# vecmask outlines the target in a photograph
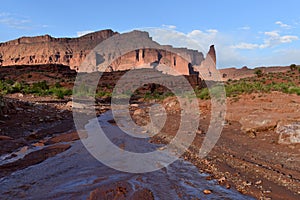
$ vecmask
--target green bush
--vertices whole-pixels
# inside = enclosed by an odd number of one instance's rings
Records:
[[[22,84],[18,82],[15,82],[12,86],[11,94],[12,93],[14,93],[21,92],[23,88]]]
[[[290,87],[288,90],[289,93],[294,94],[300,95],[300,87]]]
[[[62,85],[58,82],[56,82],[54,86],[56,88],[62,88]]]
[[[65,96],[69,96],[72,95],[72,90],[60,87],[61,88],[53,87],[48,90],[48,94],[52,94],[53,95],[59,99],[64,99]]]
[[[204,88],[200,90],[195,91],[197,92],[196,93],[197,98],[199,98],[203,100],[208,99],[210,98],[209,93],[209,92],[208,88]]]
[[[96,97],[103,98],[111,97],[112,95],[112,93],[107,91],[99,90],[98,92],[97,90]]]
[[[296,64],[291,64],[290,67],[291,71],[295,71],[297,67]]]
[[[254,73],[258,76],[256,77],[260,77],[264,74],[263,73],[261,69],[256,69]]]

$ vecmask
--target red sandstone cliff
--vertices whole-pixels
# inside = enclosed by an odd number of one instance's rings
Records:
[[[117,33],[110,30],[104,30],[88,34],[78,38],[55,38],[48,35],[33,37],[24,37],[4,43],[0,43],[0,66],[21,65],[48,64],[62,64],[70,66],[73,69],[77,69],[86,56],[97,44],[110,37]]]
[[[0,43],[0,66],[21,65],[61,64],[69,66],[71,69],[75,69],[82,72],[100,70],[95,67],[92,69],[81,65],[91,51],[100,43],[108,39],[119,35],[119,34],[110,30],[104,30],[85,35],[78,38],[55,38],[48,35],[33,37],[24,37],[4,43]],[[142,43],[147,43],[155,46],[155,48],[143,48],[132,51],[118,57],[111,59],[110,57],[109,67],[106,71],[114,71],[125,70],[133,68],[146,67],[167,66],[172,68],[181,74],[185,74],[186,75],[194,73],[194,66],[202,66],[202,68],[206,68],[207,63],[211,63],[212,58],[215,64],[216,59],[214,47],[212,46],[207,56],[210,60],[204,62],[204,57],[202,53],[197,51],[184,48],[173,48],[172,46],[164,45],[160,45],[154,41],[152,39],[147,32],[135,31],[128,33],[128,36],[139,38]],[[93,64],[97,65],[97,57],[103,57],[95,52],[96,57],[92,57],[96,62]]]

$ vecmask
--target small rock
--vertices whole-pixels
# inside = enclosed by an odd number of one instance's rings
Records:
[[[248,131],[247,133],[249,137],[253,139],[256,138],[256,132],[254,131]]]
[[[31,145],[34,145],[32,146],[39,147],[43,147],[44,145],[44,143],[38,142]]]
[[[206,189],[202,191],[204,192],[203,193],[207,195],[212,193],[212,191],[207,189]]]
[[[259,180],[255,182],[255,185],[259,185],[263,182],[260,180]]]
[[[129,106],[134,107],[138,107],[140,105],[136,104],[132,104]]]
[[[25,109],[21,108],[18,107],[14,109],[17,111],[23,111]]]
[[[66,106],[68,107],[72,107],[73,104],[72,101],[68,101],[70,102],[67,102]]]
[[[21,148],[19,152],[19,153],[23,153],[27,152],[28,148],[28,146],[25,146]]]
[[[133,115],[145,115],[145,111],[142,109],[138,109],[134,111]]]
[[[279,138],[278,143],[281,144],[291,144],[300,143],[300,122],[290,122],[282,121],[278,123],[276,129],[276,133],[279,134]]]
[[[231,187],[232,186],[228,183],[226,183],[226,187],[225,185],[226,189],[230,189]]]
[[[266,190],[264,191],[263,192],[263,193],[268,194],[272,193],[271,192],[270,190]]]
[[[157,148],[157,150],[162,151],[166,149],[166,146],[162,146],[162,147]]]
[[[218,178],[218,183],[221,185],[225,183],[226,179],[227,178],[223,177],[219,179]]]

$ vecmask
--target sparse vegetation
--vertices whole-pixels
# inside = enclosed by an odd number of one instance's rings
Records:
[[[111,97],[112,96],[112,92],[107,91],[103,90],[98,90],[96,94],[96,97],[105,98]]]
[[[60,99],[62,99],[66,96],[68,96],[72,95],[72,90],[65,88],[64,88],[58,83],[57,83],[53,86],[49,86],[46,81],[42,81],[34,83],[31,85],[25,82],[17,82],[19,81],[14,82],[10,80],[5,80],[7,81],[0,81],[0,94],[2,95],[16,93],[30,94],[34,94],[40,96],[48,95],[52,95]]]
[[[168,97],[173,96],[175,95],[171,92],[160,92],[154,91],[153,93],[149,92],[147,92],[145,93],[143,98],[145,99],[149,99],[152,100],[150,99],[162,100]]]
[[[290,67],[291,71],[295,71],[297,68],[296,64],[291,64]]]
[[[256,77],[262,77],[263,73],[261,69],[256,69],[254,73],[258,76]]]
[[[277,73],[265,74],[263,77],[247,78],[239,80],[231,80],[226,82],[225,87],[227,97],[236,97],[242,94],[259,93],[267,93],[273,91],[283,92],[283,93],[300,95],[300,88],[298,78],[299,74],[295,73],[295,74],[291,73],[287,74],[281,73]],[[210,97],[209,92],[214,91],[213,88],[209,91],[207,87],[202,89],[195,89],[198,98],[203,99],[209,99]],[[256,73],[259,76],[261,70],[257,70]]]
[[[197,98],[199,98],[203,100],[209,99],[210,97],[208,88],[204,88],[200,90],[196,90],[196,92],[195,90]]]

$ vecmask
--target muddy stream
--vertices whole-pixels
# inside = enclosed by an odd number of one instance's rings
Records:
[[[106,166],[93,157],[86,149],[81,141],[78,140],[71,143],[72,147],[66,151],[46,160],[43,162],[15,172],[10,175],[0,179],[0,199],[87,199],[92,191],[98,188],[108,187],[112,184],[120,182],[125,183],[131,187],[131,193],[141,188],[145,188],[151,191],[155,199],[235,199],[239,200],[244,199],[253,199],[252,197],[246,196],[233,189],[228,189],[219,185],[216,180],[206,180],[208,174],[200,173],[198,169],[189,162],[179,159],[165,168],[153,172],[143,173],[130,173],[118,171]],[[96,119],[92,119],[86,126],[86,130],[93,130],[99,122],[107,137],[117,145],[122,144],[127,151],[142,152],[149,152],[161,147],[160,145],[149,143],[148,139],[135,138],[123,133],[119,127],[108,122],[113,117],[110,110]],[[18,156],[10,159],[5,159],[5,156],[0,158],[0,165],[11,162],[22,157],[28,153],[42,148],[42,147],[34,149],[24,149],[18,152]],[[90,146],[97,145],[97,142],[87,136],[85,143],[89,143]],[[203,190],[210,190],[212,194],[204,194]],[[114,159],[113,154],[110,159]],[[108,148],[107,155],[110,153]]]

